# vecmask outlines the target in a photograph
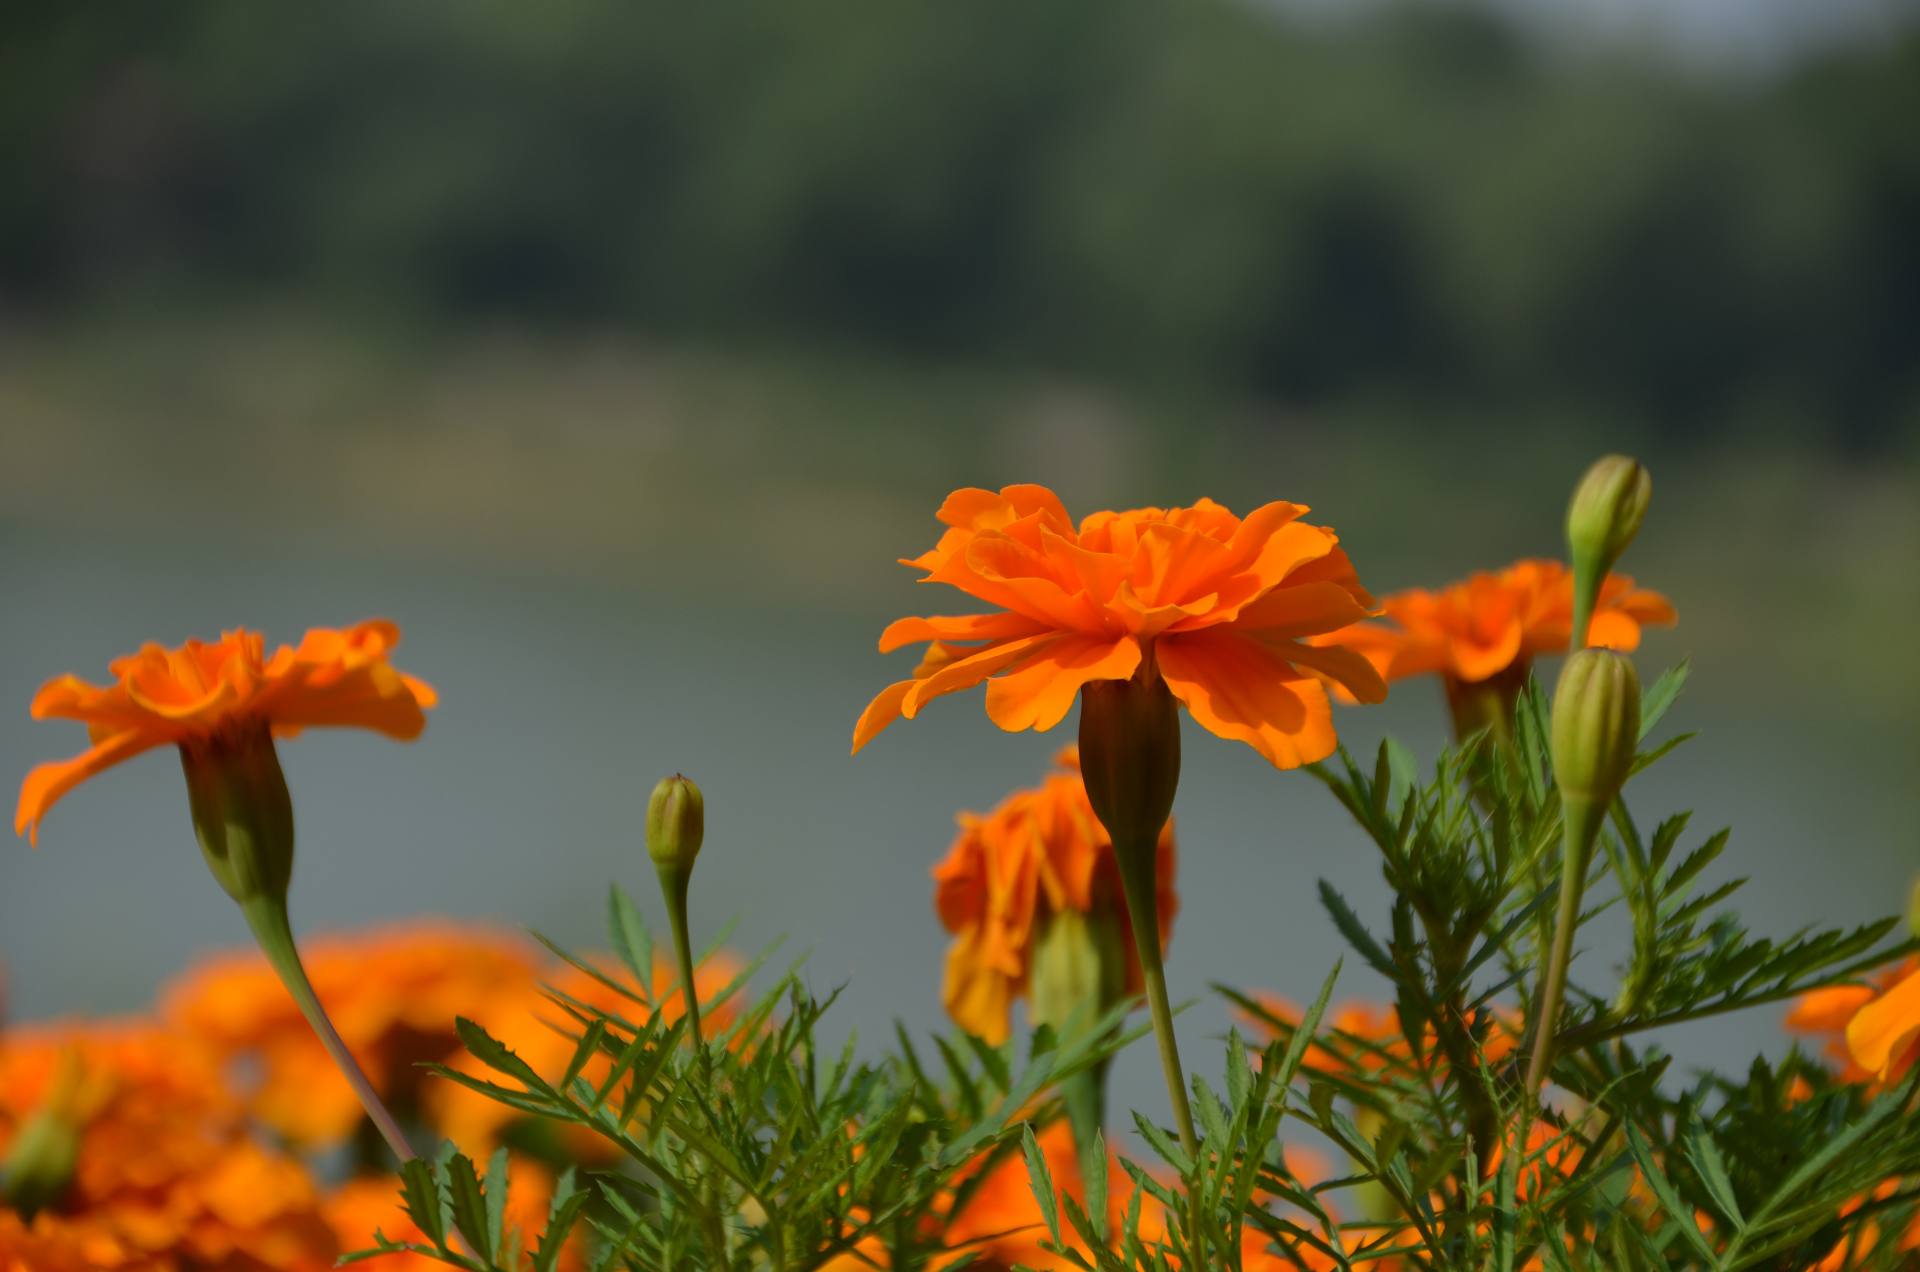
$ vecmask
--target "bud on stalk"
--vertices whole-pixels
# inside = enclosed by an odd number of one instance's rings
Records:
[[[1628,456],[1608,455],[1595,462],[1577,485],[1567,514],[1567,536],[1575,578],[1575,593],[1570,649],[1585,648],[1591,617],[1605,578],[1638,532],[1651,499],[1651,478],[1644,466]]]
[[[700,1016],[688,922],[687,904],[691,873],[704,839],[704,799],[699,787],[679,773],[661,780],[651,793],[646,816],[647,851],[654,862],[669,918],[692,1043],[703,1064],[707,1062]]]
[[[1532,1020],[1533,1046],[1526,1078],[1529,1097],[1537,1096],[1552,1062],[1552,1044],[1586,876],[1600,826],[1628,777],[1635,756],[1640,725],[1640,689],[1632,661],[1623,655],[1605,649],[1585,649],[1570,655],[1557,684],[1551,718],[1551,749],[1563,812],[1563,870],[1555,929]]]

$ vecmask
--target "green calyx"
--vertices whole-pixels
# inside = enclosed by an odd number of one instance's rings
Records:
[[[243,730],[179,744],[195,831],[205,859],[215,878],[233,899],[243,904],[258,898],[284,899],[293,869],[294,829],[290,796],[270,732],[264,723]]]

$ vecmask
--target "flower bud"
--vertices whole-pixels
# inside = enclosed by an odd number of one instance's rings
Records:
[[[1554,695],[1551,723],[1551,748],[1557,782],[1565,804],[1603,810],[1610,805],[1625,782],[1636,754],[1639,732],[1641,695],[1635,668],[1630,658],[1609,649],[1584,649],[1571,655],[1563,668]]]
[[[239,903],[261,898],[284,901],[293,867],[294,831],[290,796],[268,726],[262,722],[238,732],[219,732],[210,737],[183,741],[179,747],[195,831],[207,864],[222,887]]]
[[[1090,802],[1120,854],[1143,856],[1150,872],[1153,849],[1172,809],[1180,771],[1179,715],[1176,702],[1151,661],[1145,661],[1132,679],[1091,681],[1082,688],[1079,740],[1082,773]]]
[[[1651,498],[1651,478],[1644,466],[1628,456],[1608,455],[1595,462],[1582,477],[1569,504],[1566,527],[1568,543],[1575,576],[1575,596],[1571,648],[1584,648],[1591,615],[1605,578],[1639,531]]]
[[[701,791],[691,780],[677,774],[660,781],[653,790],[648,807],[646,825],[647,847],[656,867],[690,872],[702,845],[704,833],[704,803]]]
[[[0,1173],[0,1200],[29,1218],[40,1209],[58,1202],[74,1178],[85,1124],[106,1092],[85,1080],[79,1055],[72,1050],[62,1053],[47,1097],[19,1126]]]
[[[1125,996],[1129,959],[1116,902],[1085,913],[1069,908],[1055,910],[1045,921],[1034,942],[1029,977],[1029,1018],[1034,1025],[1050,1025],[1058,1034],[1076,1019],[1090,1026]]]

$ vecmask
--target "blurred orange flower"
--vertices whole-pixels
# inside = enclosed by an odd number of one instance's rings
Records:
[[[1062,771],[1049,775],[1040,787],[1013,793],[987,815],[961,814],[960,831],[946,858],[934,868],[936,910],[944,927],[956,936],[947,953],[942,998],[948,1013],[960,1027],[996,1045],[1008,1037],[1011,1001],[1027,992],[1034,941],[1052,912],[1101,910],[1114,916],[1125,941],[1128,992],[1140,992],[1140,973],[1109,836],[1094,813],[1079,773],[1077,748],[1067,748],[1055,759]],[[1171,821],[1159,838],[1156,869],[1161,944],[1164,949],[1178,906],[1174,885],[1176,849]]]
[[[1022,1153],[1014,1152],[993,1165],[960,1209],[947,1217],[944,1232],[945,1244],[958,1255],[973,1254],[969,1267],[993,1270],[1030,1267],[1038,1272],[1075,1268],[1080,1265],[1043,1247],[1051,1238]],[[1055,1185],[1057,1207],[1063,1195],[1083,1203],[1086,1195],[1070,1126],[1061,1120],[1036,1132],[1036,1141]],[[1130,1190],[1122,1186],[1128,1177],[1110,1153],[1110,1192],[1106,1220],[1108,1232],[1117,1230],[1125,1215],[1124,1203]],[[1061,1213],[1062,1236],[1072,1242],[1070,1227]]]
[[[5,1155],[23,1123],[49,1100],[58,1100],[74,1117],[81,1138],[72,1173],[56,1201],[25,1221],[16,1212],[0,1210],[0,1266],[50,1272],[67,1267],[138,1270],[314,1270],[330,1267],[338,1246],[319,1212],[316,1190],[302,1165],[247,1139],[239,1107],[223,1090],[215,1059],[189,1040],[140,1024],[47,1025],[0,1035],[0,1155]],[[75,1065],[87,1094],[75,1099],[71,1084]]]
[[[67,674],[45,684],[30,708],[35,719],[73,719],[87,724],[91,748],[72,759],[38,765],[25,779],[16,810],[15,829],[36,841],[39,825],[53,805],[77,784],[150,749],[170,743],[188,748],[269,729],[274,736],[292,736],[305,727],[348,726],[367,728],[407,741],[424,728],[424,709],[435,706],[436,694],[425,683],[394,670],[387,657],[401,636],[394,624],[374,619],[345,630],[313,629],[295,647],[281,646],[268,658],[259,632],[229,631],[214,643],[190,640],[176,650],[152,643],[109,664],[114,683],[100,688]]]
[[[1389,681],[1430,673],[1468,685],[1512,673],[1521,680],[1534,657],[1566,651],[1572,638],[1573,572],[1559,561],[1528,558],[1496,572],[1479,572],[1436,592],[1415,588],[1382,598],[1383,618],[1314,638],[1319,643],[1358,651]],[[1591,623],[1588,643],[1628,652],[1638,646],[1642,625],[1669,625],[1676,621],[1675,608],[1660,594],[1635,587],[1631,578],[1611,574],[1604,582]]]
[[[985,614],[903,618],[885,629],[878,644],[882,653],[924,641],[929,647],[913,677],[884,689],[859,718],[852,742],[856,752],[898,717],[912,718],[931,699],[987,682],[986,713],[1003,730],[1050,729],[1066,716],[1083,684],[1128,678],[1151,666],[1198,723],[1220,737],[1247,742],[1278,767],[1291,768],[1329,755],[1337,742],[1321,675],[1342,684],[1362,702],[1384,699],[1385,686],[1371,665],[1347,649],[1303,643],[1366,617],[1373,605],[1332,530],[1300,521],[1306,507],[1281,501],[1263,505],[1243,519],[1208,499],[1186,508],[1094,512],[1075,526],[1056,494],[1040,485],[1014,485],[997,492],[962,488],[948,496],[937,515],[949,528],[931,551],[904,563],[999,609]]]
[[[342,1037],[381,1094],[403,1117],[420,1112],[423,1088],[430,1080],[420,1061],[449,1062],[462,1051],[454,1026],[456,1015],[488,1022],[511,1018],[539,993],[538,966],[523,941],[511,935],[429,921],[310,941],[305,960],[311,980]],[[362,1105],[265,959],[254,953],[234,953],[201,964],[165,992],[163,1009],[172,1021],[228,1061],[246,1061],[258,1074],[247,1095],[254,1116],[298,1145],[321,1146],[344,1142],[362,1121]],[[462,1146],[483,1153],[490,1144]]]
[[[1920,959],[1910,958],[1877,974],[1874,985],[1837,985],[1808,992],[1797,999],[1785,1019],[1788,1030],[1826,1039],[1825,1052],[1844,1081],[1888,1084],[1900,1080],[1920,1057]]]
[[[1358,1001],[1334,1005],[1322,1018],[1319,1034],[1302,1055],[1303,1066],[1339,1074],[1376,1073],[1394,1065],[1410,1064],[1415,1056],[1401,1030],[1398,1012],[1388,1005]],[[1497,1013],[1488,1013],[1484,1035],[1478,1029],[1479,1014],[1469,1013],[1468,1024],[1480,1038],[1479,1055],[1486,1064],[1496,1064],[1510,1056],[1519,1045],[1520,1023]],[[1254,995],[1261,1012],[1242,1015],[1257,1031],[1272,1034],[1275,1019],[1290,1026],[1298,1024],[1303,1012],[1289,1000],[1273,995]],[[1438,1063],[1436,1028],[1429,1022],[1421,1050],[1431,1063]]]
[[[545,991],[537,988],[501,997],[479,1022],[544,1077],[558,1078],[573,1055],[580,1027]],[[481,1153],[498,1143],[507,1126],[520,1116],[515,1110],[450,1081],[433,1081],[424,1092],[427,1121],[469,1153]],[[695,969],[695,990],[700,1000],[703,1030],[710,1041],[729,1030],[737,1020],[735,998],[719,1004],[714,999],[744,971],[742,962],[724,950],[707,958]],[[643,1019],[649,1009],[578,968],[565,966],[549,977],[550,988],[563,998],[626,1020]],[[649,1005],[670,1025],[684,1014],[684,997],[673,961],[663,951],[655,957],[652,984],[642,991]],[[595,1134],[580,1128],[569,1128],[569,1145],[576,1154],[589,1160],[601,1160],[610,1150]],[[446,1061],[451,1069],[497,1082],[501,1078],[462,1050]],[[582,1070],[588,1081],[602,1081],[610,1066],[602,1056]],[[623,969],[602,968],[602,976],[634,989],[633,977]]]

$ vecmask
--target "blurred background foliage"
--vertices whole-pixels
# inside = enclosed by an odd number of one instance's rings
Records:
[[[304,845],[293,907],[303,931],[431,910],[535,923],[566,941],[597,939],[603,882],[639,865],[637,789],[682,767],[707,789],[713,830],[693,908],[707,932],[729,914],[812,946],[822,987],[853,977],[846,1022],[880,1038],[895,1015],[933,1027],[942,939],[925,899],[954,814],[1034,781],[1066,734],[1007,738],[963,702],[847,761],[852,719],[897,669],[871,646],[886,620],[934,606],[890,560],[930,544],[937,500],[955,485],[1048,481],[1075,507],[1299,498],[1340,531],[1370,587],[1425,585],[1559,548],[1566,490],[1595,453],[1635,450],[1656,473],[1654,512],[1626,567],[1679,604],[1680,628],[1648,639],[1646,673],[1692,652],[1699,667],[1675,727],[1706,729],[1639,796],[1737,829],[1727,870],[1759,876],[1744,905],[1762,931],[1897,910],[1912,873],[1920,602],[1920,6],[1893,0],[1766,4],[1170,3],[1110,0],[653,4],[423,0],[403,5],[14,5],[0,66],[0,771],[17,775],[75,741],[25,717],[34,688],[62,670],[93,676],[134,643],[258,624],[274,639],[376,613],[404,624],[401,664],[436,683],[446,703],[418,748],[318,736],[288,749]],[[0,851],[0,942],[16,1015],[136,1007],[195,951],[244,938],[194,861],[175,772],[156,757],[64,804],[38,852]],[[1311,996],[1337,946],[1307,882],[1323,874],[1364,909],[1382,899],[1378,874],[1318,785],[1194,738],[1181,799],[1183,913],[1170,960],[1176,998],[1221,979]],[[1390,728],[1429,756],[1445,730],[1438,690],[1413,685],[1340,726],[1363,752]],[[1720,1025],[1695,1054],[1732,1063],[1783,1042],[1775,1016]],[[1701,19],[1685,43],[1630,26],[1601,38],[1578,14],[1657,11]],[[1126,1055],[1116,1073],[1118,1106],[1155,1103],[1151,1057]],[[1183,1017],[1184,1043],[1208,1053],[1225,1023],[1216,1003]]]
[[[1920,37],[1826,51],[1766,76],[1715,75],[1656,57],[1551,50],[1493,12],[1453,5],[1392,5],[1317,23],[1228,2],[1165,6],[1089,1],[903,6],[879,0],[679,6],[442,3],[343,6],[295,14],[235,5],[150,6],[103,22],[83,7],[51,5],[11,18],[0,99],[10,178],[0,190],[1,285],[15,314],[303,297],[337,312],[426,327],[488,319],[619,328],[677,341],[847,347],[1318,406],[1387,393],[1519,419],[1572,408],[1700,439],[1758,428],[1813,429],[1858,454],[1910,443],[1920,406],[1920,154],[1906,122],[1920,117]]]

